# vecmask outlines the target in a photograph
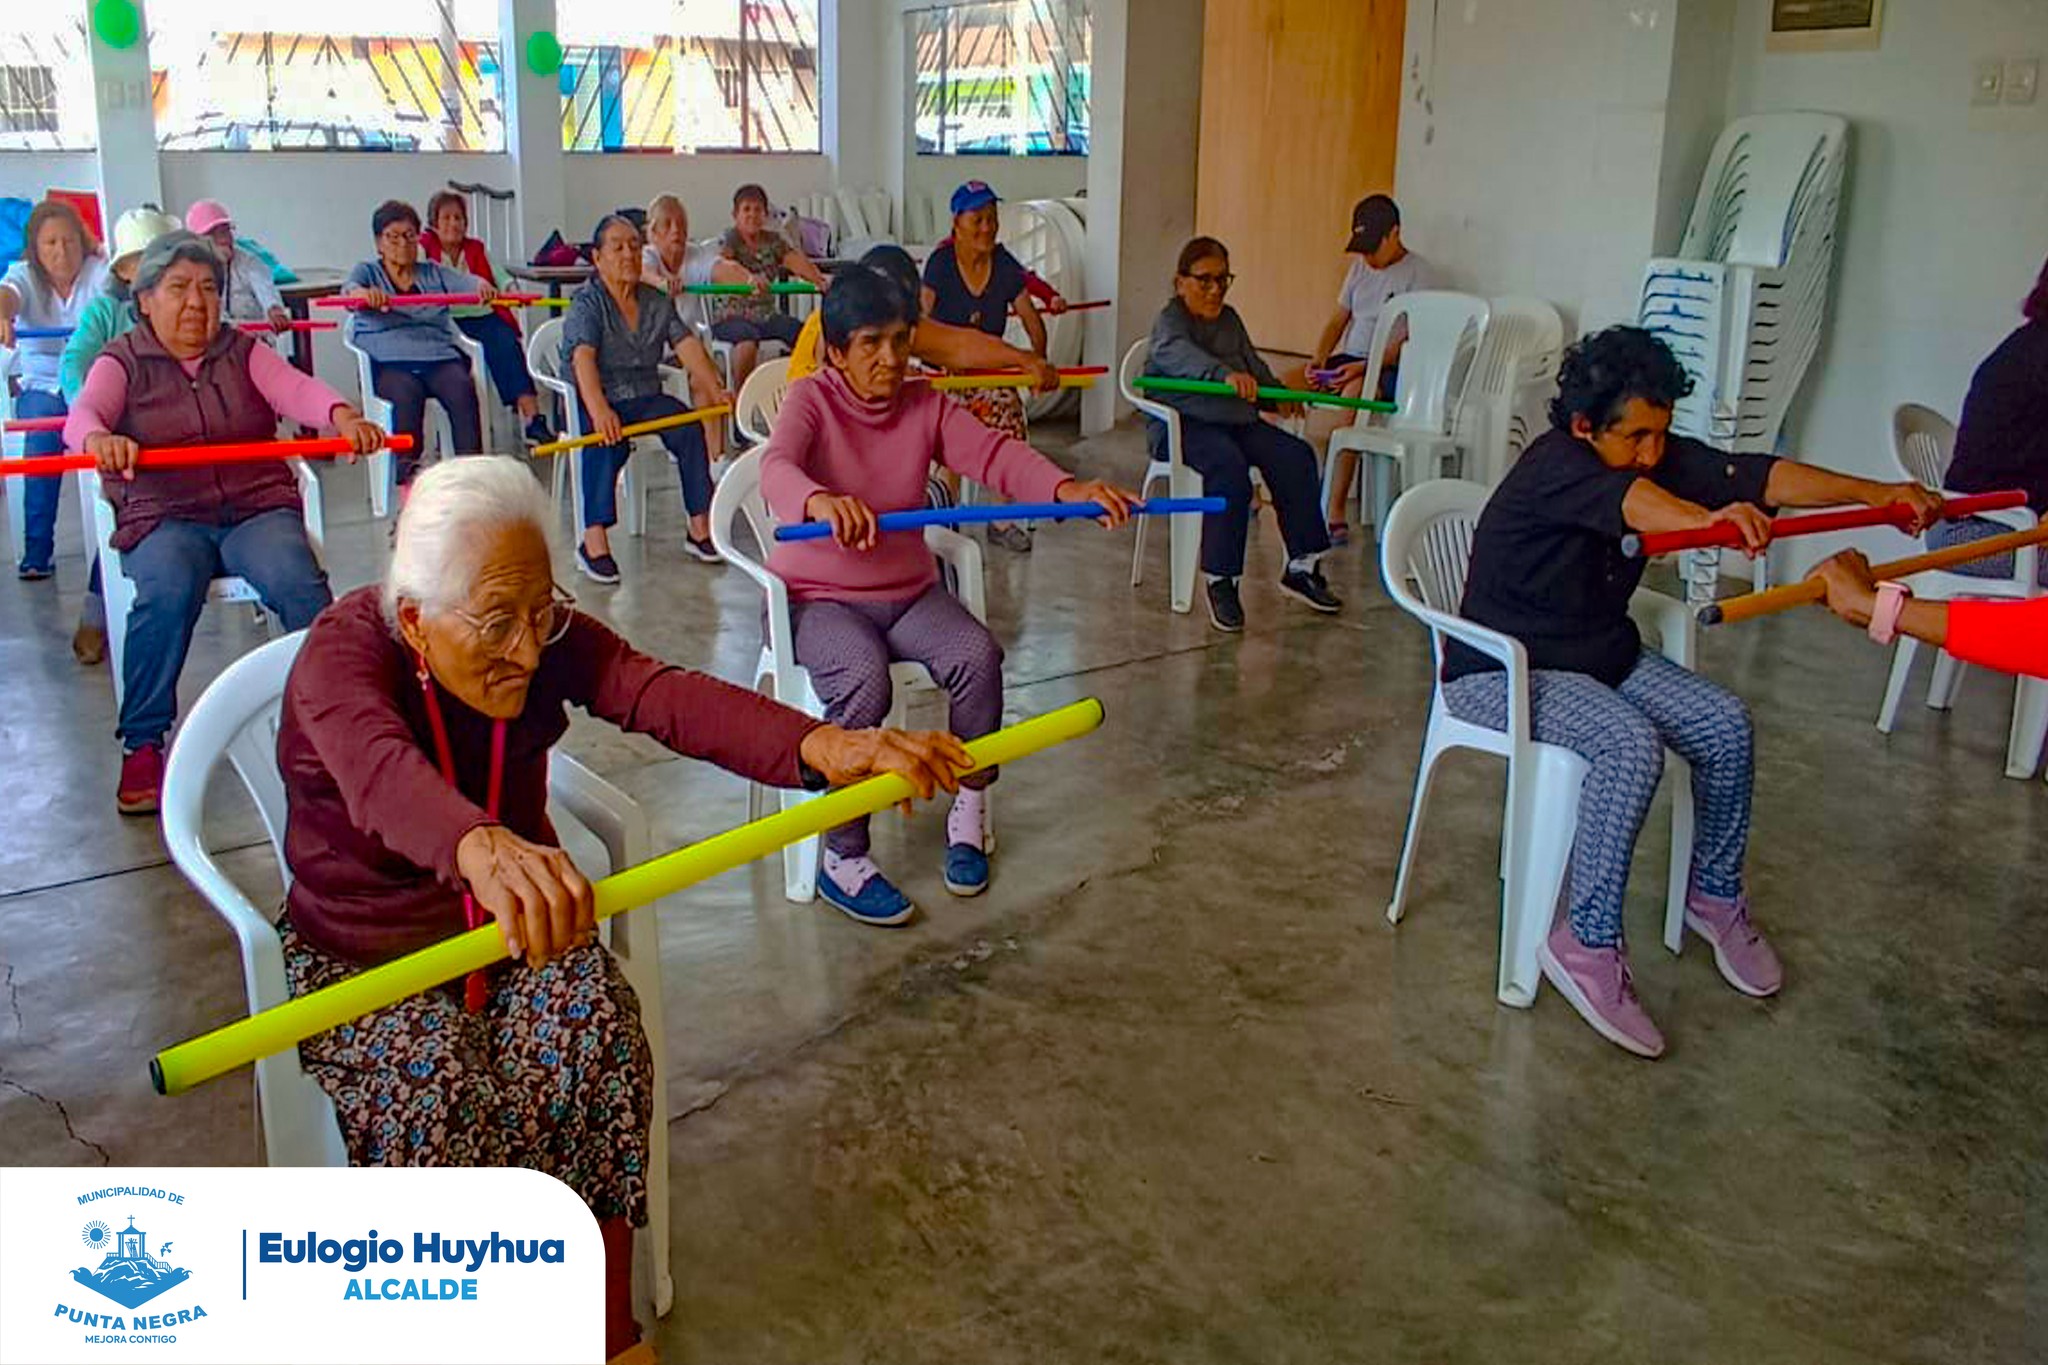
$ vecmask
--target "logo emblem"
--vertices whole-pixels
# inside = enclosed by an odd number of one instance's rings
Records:
[[[148,1253],[145,1231],[135,1228],[132,1215],[128,1227],[110,1234],[105,1224],[95,1221],[85,1226],[82,1236],[87,1247],[102,1248],[113,1242],[97,1268],[78,1267],[71,1275],[75,1281],[131,1310],[190,1278],[190,1271],[173,1266],[161,1257],[169,1252],[172,1242],[165,1242],[156,1256]]]

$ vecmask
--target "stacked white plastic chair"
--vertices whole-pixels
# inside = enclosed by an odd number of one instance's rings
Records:
[[[1405,911],[1422,823],[1438,761],[1453,749],[1470,749],[1506,757],[1508,773],[1499,870],[1503,885],[1497,997],[1504,1005],[1532,1006],[1540,983],[1537,949],[1553,922],[1565,889],[1586,762],[1570,749],[1535,741],[1531,729],[1531,672],[1523,645],[1511,637],[1468,620],[1460,614],[1475,527],[1490,492],[1479,483],[1442,478],[1404,492],[1387,519],[1380,548],[1384,586],[1394,601],[1431,631],[1432,695],[1420,766],[1388,920],[1398,924]],[[1457,639],[1500,664],[1509,686],[1508,727],[1505,732],[1459,720],[1445,705],[1440,677],[1445,640]],[[1672,783],[1672,831],[1663,941],[1671,952],[1681,951],[1695,816],[1688,766],[1675,755],[1667,755],[1667,779]],[[1692,617],[1683,602],[1642,589],[1632,600],[1630,613],[1659,636],[1661,652],[1684,667],[1692,666]]]
[[[1490,299],[1488,320],[1456,410],[1451,437],[1470,458],[1464,475],[1490,486],[1497,484],[1531,441],[1548,425],[1541,408],[1553,391],[1563,340],[1563,322],[1553,305],[1534,297],[1508,296]]]
[[[764,564],[776,522],[760,490],[762,452],[758,446],[737,458],[716,486],[711,511],[712,541],[723,557],[757,583],[766,598],[766,639],[755,670],[755,689],[811,715],[823,717],[824,709],[806,669],[796,661],[787,585]],[[981,553],[977,542],[949,528],[928,527],[923,534],[927,545],[943,566],[950,568],[960,601],[978,619],[987,619]],[[786,899],[807,904],[815,898],[819,843],[814,837],[783,849]],[[898,662],[889,667],[895,705],[885,725],[900,726],[911,693],[933,691],[937,685],[922,664]],[[809,798],[811,793],[795,790],[776,791],[756,784],[749,788],[749,819],[761,819],[776,800],[785,811]],[[756,549],[744,549],[735,535],[744,519]]]
[[[1893,451],[1904,476],[1950,496],[1959,495],[1944,488],[1957,429],[1944,415],[1922,405],[1909,403],[1896,408],[1892,423]],[[2038,579],[2038,549],[2027,546],[2013,555],[2014,569],[2008,578],[1986,578],[1939,570],[1912,577],[1913,594],[1923,599],[1944,601],[1961,597],[2025,599],[2041,595]],[[2048,740],[2048,681],[2023,675],[2016,680],[2006,765],[2007,776],[2025,780],[2039,767],[2044,740]],[[1876,728],[1887,735],[1892,731],[1920,642],[1902,632],[1898,637]],[[1953,707],[1965,667],[1944,650],[1937,653],[1926,704],[1944,711]],[[2034,513],[2023,507],[1977,514],[2010,530],[2030,529],[2038,523]]]
[[[1085,224],[1065,201],[1048,199],[1016,202],[1004,205],[1001,236],[1004,244],[1026,269],[1033,271],[1071,303],[1085,299]],[[1082,365],[1088,313],[1071,313],[1054,316],[1040,310],[1047,332],[1047,359],[1061,368]],[[1048,394],[1025,394],[1026,416],[1033,421],[1046,420],[1079,404],[1077,390],[1056,390]],[[1003,338],[1013,346],[1028,349],[1029,341],[1021,321],[1012,317]]]
[[[1733,451],[1773,454],[1790,404],[1819,345],[1832,269],[1848,130],[1846,119],[1821,113],[1779,113],[1748,116],[1728,125],[1714,147],[1677,256],[1651,259],[1644,272],[1637,320],[1669,343],[1694,382],[1694,391],[1674,411],[1673,430]],[[1712,595],[1720,553],[1707,551],[1686,556],[1687,595],[1699,601]],[[1759,557],[1754,572],[1759,587],[1767,580],[1768,561]]]
[[[1396,477],[1403,490],[1449,473],[1462,448],[1451,423],[1462,402],[1463,386],[1488,325],[1490,309],[1485,299],[1450,291],[1419,291],[1397,296],[1385,306],[1375,329],[1362,392],[1378,393],[1383,358],[1397,325],[1406,323],[1407,337],[1401,350],[1394,399],[1397,409],[1383,425],[1355,422],[1333,430],[1325,452],[1323,497],[1326,508],[1341,454],[1362,453],[1365,467],[1358,485],[1373,526],[1384,525]]]
[[[285,856],[286,800],[275,753],[284,689],[305,632],[294,632],[237,660],[207,688],[178,731],[165,774],[161,818],[165,843],[177,867],[237,935],[250,1014],[284,1003],[290,995],[274,913],[258,907],[222,868],[204,842],[204,801],[211,774],[224,758],[239,776],[263,823],[283,885],[289,890],[293,875]],[[653,1064],[650,1140],[649,1244],[656,1315],[666,1315],[674,1299],[669,1250],[665,1045],[655,906],[606,920],[602,931],[639,999]],[[296,1046],[255,1062],[259,1129],[267,1162],[271,1166],[343,1166],[348,1156],[330,1098],[303,1069]],[[549,816],[558,829],[581,826],[604,846],[609,874],[644,861],[653,854],[645,814],[629,797],[559,751],[549,759]]]

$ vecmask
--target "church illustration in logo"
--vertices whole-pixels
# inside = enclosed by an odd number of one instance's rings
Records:
[[[107,1253],[97,1269],[77,1268],[72,1274],[73,1280],[130,1309],[137,1307],[191,1277],[189,1270],[174,1267],[160,1257],[173,1245],[166,1241],[156,1256],[147,1253],[145,1232],[135,1228],[132,1215],[127,1228],[112,1233],[117,1246]],[[105,1246],[109,1231],[97,1221],[86,1228],[84,1236],[87,1246]]]

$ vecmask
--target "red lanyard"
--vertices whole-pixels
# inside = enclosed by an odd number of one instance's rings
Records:
[[[442,774],[452,787],[457,785],[453,754],[437,689],[422,660],[416,672],[421,685]],[[499,819],[506,740],[506,721],[499,719],[493,722],[491,756],[485,813],[493,820]],[[465,1006],[470,1013],[481,1013],[486,1000],[487,984],[484,972],[480,970],[469,974],[465,982]],[[482,923],[483,913],[472,894],[466,891],[463,900],[465,925],[473,929]]]

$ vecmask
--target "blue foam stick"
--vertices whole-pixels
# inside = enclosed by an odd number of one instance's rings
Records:
[[[73,329],[69,328],[25,327],[16,327],[15,332],[17,339],[66,339],[72,335]]]
[[[954,526],[971,523],[1096,518],[1105,515],[1105,509],[1096,502],[1077,503],[992,504],[883,513],[878,518],[879,528],[884,532],[915,530],[930,526]],[[1224,512],[1226,503],[1222,497],[1158,498],[1139,503],[1136,510],[1139,515],[1209,514]],[[831,538],[831,528],[828,522],[811,521],[777,527],[773,535],[777,541],[797,541]]]

